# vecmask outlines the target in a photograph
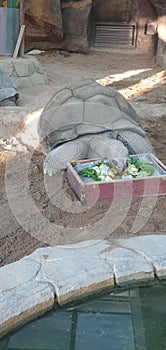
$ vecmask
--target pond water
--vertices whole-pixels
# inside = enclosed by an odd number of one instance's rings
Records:
[[[104,350],[166,350],[166,282],[149,287],[143,287],[131,289],[126,291],[118,290],[109,294],[72,306],[47,313],[44,317],[30,323],[8,337],[0,341],[0,349],[7,350]]]

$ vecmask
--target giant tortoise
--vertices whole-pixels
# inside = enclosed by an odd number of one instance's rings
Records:
[[[18,91],[17,91],[16,87],[10,78],[4,70],[0,68],[0,106],[15,106],[16,104],[16,102],[19,97]]]
[[[58,170],[65,169],[69,161],[88,158],[106,158],[120,171],[122,170],[129,154],[140,153],[146,153],[151,151],[151,147],[146,138],[145,131],[142,129],[140,119],[131,105],[119,92],[109,87],[102,86],[95,81],[90,79],[86,79],[79,84],[67,87],[54,94],[54,95],[44,109],[39,121],[39,132],[41,147],[43,152],[46,156],[43,166],[44,173],[50,175],[54,174]]]

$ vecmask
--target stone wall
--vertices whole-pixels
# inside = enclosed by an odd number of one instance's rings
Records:
[[[32,0],[26,0],[25,5],[25,22],[26,26],[25,45],[26,51],[36,48],[45,50],[50,49],[65,49],[69,51],[82,52],[88,52],[90,48],[90,39],[93,34],[93,24],[95,21],[112,22],[125,22],[129,23],[133,22],[137,22],[136,47],[136,52],[145,52],[149,53],[153,56],[157,55],[159,61],[164,62],[166,41],[166,4],[165,0],[80,0],[39,0],[35,2]],[[152,24],[153,30],[147,31],[147,26]]]

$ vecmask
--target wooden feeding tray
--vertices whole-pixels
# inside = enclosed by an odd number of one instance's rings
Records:
[[[87,167],[91,167],[100,160],[99,159],[83,160],[75,161],[68,163],[67,170],[67,177],[70,185],[73,190],[82,204],[87,204],[94,203],[98,201],[113,200],[123,199],[131,197],[142,197],[156,195],[166,195],[166,166],[158,159],[152,154],[140,154],[138,155],[134,155],[129,157],[138,157],[140,161],[147,160],[153,163],[154,167],[154,171],[151,176],[136,178],[130,178],[114,180],[108,182],[106,181],[95,181],[89,178],[84,178],[78,174],[80,170]]]

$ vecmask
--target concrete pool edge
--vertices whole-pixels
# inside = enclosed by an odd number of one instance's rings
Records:
[[[135,283],[148,282],[152,281],[157,278],[161,280],[166,278],[166,235],[147,235],[123,239],[118,239],[111,242],[104,240],[91,240],[71,245],[40,248],[36,250],[31,254],[18,261],[0,268],[0,339],[10,331],[41,315],[48,310],[52,309],[56,301],[60,305],[64,305],[70,302],[94,295],[98,293],[113,289],[116,286],[131,285]]]

